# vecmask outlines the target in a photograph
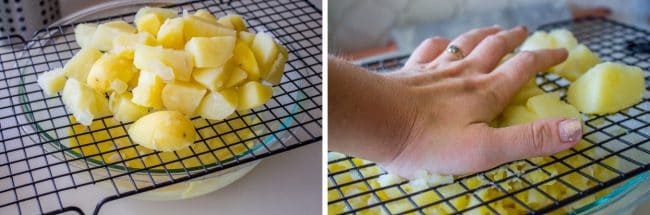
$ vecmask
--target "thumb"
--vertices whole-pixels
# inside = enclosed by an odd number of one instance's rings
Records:
[[[576,144],[582,138],[582,122],[576,119],[564,118],[552,118],[539,120],[531,123],[501,128],[487,128],[492,130],[486,133],[489,144],[498,154],[503,155],[502,162],[506,162],[533,157],[551,155],[570,148]]]

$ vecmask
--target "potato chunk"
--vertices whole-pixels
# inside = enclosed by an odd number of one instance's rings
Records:
[[[242,42],[246,44],[246,45],[250,47],[252,44],[256,34],[245,31],[239,31],[238,34],[238,42]]]
[[[196,69],[192,72],[192,76],[193,80],[200,84],[204,87],[212,91],[217,91],[223,89],[229,79],[232,72],[233,68],[232,64],[228,63],[220,67],[216,68],[212,68]]]
[[[183,51],[163,48],[159,46],[155,47],[143,45],[136,45],[134,57],[134,64],[138,69],[156,73],[164,80],[169,81],[173,80],[188,81],[190,80],[193,65],[191,57]]]
[[[75,39],[79,46],[82,48],[90,47],[92,42],[93,36],[97,28],[97,25],[93,24],[80,24],[76,26],[74,30],[75,34]]]
[[[86,82],[89,87],[93,88],[99,92],[105,92],[113,90],[120,90],[115,88],[117,85],[122,91],[126,90],[127,84],[131,79],[136,71],[136,69],[130,60],[121,57],[113,54],[105,54],[99,58],[91,68]],[[118,85],[114,84],[117,80],[123,84],[123,89]]]
[[[182,149],[191,145],[194,141],[196,133],[191,121],[178,111],[159,111],[148,114],[142,117],[129,127],[128,132],[129,135],[134,142],[144,147],[159,151],[173,151]]]
[[[91,47],[83,48],[72,57],[65,65],[63,69],[65,75],[69,78],[73,78],[83,82],[87,80],[88,73],[89,73],[93,65],[102,55],[101,51]]]
[[[198,9],[194,14],[194,16],[204,19],[206,21],[213,23],[218,23],[218,19],[211,13],[208,10],[204,9]]]
[[[93,36],[92,42],[91,43],[93,47],[102,51],[110,51],[113,47],[113,39],[119,35],[124,34],[130,33],[132,34],[137,32],[136,28],[125,22],[120,20],[121,21],[114,21],[98,25],[96,30]]]
[[[568,91],[567,100],[578,108],[581,112],[589,114],[603,114],[616,112],[640,102],[643,97],[645,90],[644,74],[640,68],[616,63],[606,62],[597,65],[584,74],[578,80],[571,84]]]
[[[537,115],[529,110],[525,107],[521,105],[513,105],[507,107],[502,113],[499,122],[499,127],[506,127],[514,125],[523,124],[533,121],[537,119]]]
[[[147,32],[152,35],[156,35],[161,25],[169,18],[176,16],[178,12],[174,10],[170,9],[163,8],[149,7],[144,7],[139,9],[135,16],[134,21],[138,32]]]
[[[270,69],[267,73],[263,78],[265,80],[274,85],[276,85],[280,83],[285,70],[285,65],[288,59],[288,52],[285,48],[278,45],[278,48],[280,51],[270,68]]]
[[[193,15],[187,15],[183,17],[184,22],[183,35],[185,40],[189,40],[194,37],[205,37],[228,36],[236,36],[236,31],[223,26],[223,25],[216,23],[212,23],[201,18],[197,17]]]
[[[547,33],[543,31],[537,31],[532,34],[532,35],[528,37],[520,47],[521,52],[522,51],[529,51],[533,50],[546,49],[555,48],[556,46],[555,39]]]
[[[242,83],[247,80],[248,76],[248,73],[238,67],[234,67],[232,71],[228,80],[225,85],[225,88],[230,88],[238,85]]]
[[[149,109],[145,107],[136,104],[132,102],[132,95],[130,92],[118,93],[113,92],[109,98],[109,108],[113,114],[115,120],[125,123],[132,122],[149,113]]]
[[[236,31],[247,31],[247,26],[242,16],[234,14],[230,14],[223,17],[219,18],[218,22],[224,25],[228,25],[225,23],[229,23]]]
[[[585,45],[581,44],[569,50],[569,54],[566,60],[562,63],[551,68],[549,71],[557,74],[562,77],[570,81],[575,81],[583,74],[592,67],[601,62],[598,56],[590,50],[585,46]]]
[[[238,104],[238,96],[237,92],[231,89],[225,89],[218,92],[212,91],[205,96],[201,102],[200,106],[198,108],[197,113],[202,117],[207,119],[216,120],[222,120],[226,118],[235,112],[237,108]]]
[[[122,34],[117,36],[113,41],[113,49],[109,52],[119,55],[124,58],[132,60],[134,57],[134,53],[136,45],[140,44],[150,46],[157,46],[157,40],[150,34],[146,32],[141,32],[137,34]]]
[[[576,119],[583,120],[579,112],[575,107],[560,100],[560,97],[558,93],[546,93],[529,98],[526,104],[527,108],[532,112],[536,114],[538,119],[553,117],[563,117]]]
[[[56,68],[50,71],[46,72],[45,72],[38,76],[38,77],[37,81],[39,85],[47,95],[53,95],[62,90],[65,84],[66,80],[65,75],[62,68]]]
[[[182,18],[178,17],[176,18],[172,18],[165,21],[160,28],[157,34],[157,40],[163,47],[173,49],[183,49],[185,42],[185,38],[183,34],[184,22]]]
[[[257,33],[255,38],[253,41],[251,48],[254,54],[261,72],[261,75],[264,76],[269,70],[279,51],[275,42],[273,38],[268,34],[259,32],[261,33]]]
[[[101,94],[83,84],[75,79],[68,79],[63,89],[62,96],[62,100],[67,109],[72,113],[78,122],[86,126],[89,126],[95,118],[106,116],[110,114],[108,106],[108,101],[103,94]]]
[[[161,98],[162,96],[162,101],[166,109],[171,110],[177,111],[186,115],[192,116],[198,107],[207,91],[206,89],[197,84],[192,83],[174,82],[175,83],[168,84],[163,88]]]
[[[248,79],[257,81],[261,78],[262,74],[259,65],[255,56],[251,49],[246,45],[242,42],[237,42],[234,49],[233,63],[237,66],[243,70],[247,72]]]
[[[246,110],[256,108],[264,105],[267,101],[271,99],[272,95],[272,87],[264,85],[259,82],[255,81],[249,81],[243,85],[239,88],[238,97],[238,106],[237,110]]]
[[[155,74],[147,71],[141,70],[139,74],[138,84],[132,91],[133,95],[132,102],[141,106],[155,108],[157,109],[163,106],[161,98],[162,90],[164,86],[164,82]]]
[[[577,46],[578,44],[577,40],[571,32],[566,29],[561,28],[563,29],[555,29],[549,32],[549,36],[553,38],[555,44],[554,48],[564,48],[568,50],[570,50]]]
[[[212,68],[219,67],[226,63],[233,55],[233,52],[235,45],[236,38],[232,36],[228,36],[224,37],[194,37],[185,44],[185,51],[192,56],[194,62],[194,66],[198,68]]]

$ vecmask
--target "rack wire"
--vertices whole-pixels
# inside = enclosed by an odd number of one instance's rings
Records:
[[[573,32],[580,42],[585,44],[592,50],[596,52],[603,61],[614,61],[637,66],[643,69],[645,73],[646,92],[642,101],[627,109],[614,114],[588,116],[583,137],[586,144],[552,156],[548,162],[540,162],[537,158],[517,161],[479,173],[458,177],[453,184],[436,186],[421,190],[412,190],[408,181],[382,187],[376,180],[386,172],[373,163],[356,158],[331,152],[328,161],[328,206],[330,213],[355,214],[418,214],[431,213],[430,207],[439,206],[450,210],[441,212],[457,213],[480,212],[481,207],[488,209],[480,213],[500,214],[493,206],[500,202],[509,202],[522,209],[520,212],[533,214],[562,213],[572,210],[579,212],[596,208],[611,201],[613,197],[634,188],[641,181],[648,180],[650,173],[650,106],[648,91],[650,87],[650,54],[647,50],[650,40],[650,32],[611,20],[600,18],[586,18],[559,22],[540,26],[539,30],[549,30],[559,28],[565,28]],[[536,76],[538,85],[545,91],[558,91],[564,98],[570,82],[556,75],[547,73]],[[398,69],[407,61],[408,55],[365,63],[362,66],[374,71],[385,72]],[[528,205],[523,195],[527,192],[536,192],[551,200],[546,205]],[[551,184],[558,184],[572,194],[557,198],[552,193],[548,193],[539,188]],[[590,169],[596,166],[607,171],[609,176],[604,179],[595,177]],[[488,198],[479,197],[478,193],[487,189],[496,189],[499,195]],[[470,199],[470,204],[463,208],[455,208],[453,203],[463,197]],[[592,186],[579,186],[567,182],[571,178],[585,180]],[[506,187],[510,181],[523,181],[525,186],[514,189]],[[540,181],[531,180],[531,175],[542,173],[548,178]],[[548,166],[563,166],[564,171],[556,172],[548,172]],[[454,187],[461,191],[450,195],[440,195],[444,191]],[[487,183],[478,186],[470,184],[474,178]],[[495,177],[495,172],[506,170],[506,176]],[[424,196],[436,197],[428,201],[422,200]],[[514,168],[522,164],[529,168],[519,169]],[[395,196],[384,196],[391,191]],[[592,201],[601,197],[597,202]]]
[[[43,72],[62,66],[80,49],[74,40],[74,28],[77,23],[51,27],[37,32],[32,40],[26,41],[19,36],[0,37],[0,63],[0,169],[0,214],[55,214],[67,212],[85,213],[82,209],[65,201],[64,194],[72,192],[76,189],[98,184],[109,188],[110,193],[99,201],[93,212],[97,214],[104,204],[114,200],[157,189],[164,189],[181,182],[208,178],[212,175],[235,170],[269,156],[321,141],[322,137],[322,40],[322,15],[320,9],[306,0],[276,0],[208,1],[204,0],[172,5],[168,7],[191,12],[200,9],[206,9],[219,16],[232,12],[245,16],[251,29],[270,33],[290,51],[282,82],[274,87],[274,96],[270,102],[249,112],[238,112],[234,117],[221,121],[192,118],[200,137],[186,153],[166,153],[142,150],[132,143],[124,131],[129,124],[116,123],[109,117],[96,119],[90,127],[82,127],[71,119],[71,115],[63,105],[60,95],[46,96],[36,82],[37,76]],[[84,22],[99,23],[119,19],[132,22],[133,12]],[[110,150],[98,150],[102,144],[111,146]],[[123,156],[127,150],[134,153],[130,156]],[[94,153],[88,154],[87,148],[93,148]],[[223,144],[214,145],[214,140]],[[92,141],[81,141],[88,137]]]

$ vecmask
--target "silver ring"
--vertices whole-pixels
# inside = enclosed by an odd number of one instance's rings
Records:
[[[462,50],[458,46],[454,45],[450,45],[447,49],[446,51],[450,53],[459,57],[459,59],[463,59],[465,56]]]

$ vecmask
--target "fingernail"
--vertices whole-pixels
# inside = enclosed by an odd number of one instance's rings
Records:
[[[582,134],[582,125],[580,121],[575,119],[566,119],[568,120],[564,120],[559,123],[559,134],[561,141],[566,143],[570,143],[574,142],[580,138]]]

